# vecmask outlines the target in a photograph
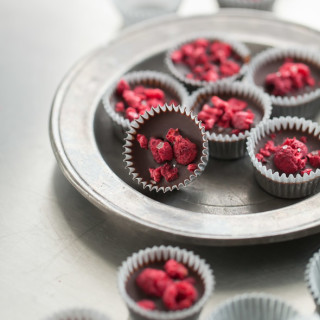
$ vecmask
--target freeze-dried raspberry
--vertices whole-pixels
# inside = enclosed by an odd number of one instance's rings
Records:
[[[195,278],[191,277],[188,277],[186,278],[182,281],[187,282],[194,286],[196,283],[196,282]]]
[[[130,122],[134,120],[139,118],[139,114],[135,111],[137,110],[131,107],[130,107],[126,109],[125,113],[126,117]]]
[[[144,149],[148,149],[148,139],[146,138],[147,137],[141,134],[137,134],[137,140],[140,145],[140,147]]]
[[[220,71],[222,75],[226,77],[231,76],[238,73],[240,70],[240,65],[234,61],[230,60],[226,60],[222,62],[220,66]]]
[[[262,154],[259,153],[258,152],[255,156],[258,161],[262,163],[266,163],[267,161]]]
[[[164,292],[169,285],[172,284],[173,281],[164,271],[156,269],[150,268],[146,268],[140,273],[136,279],[137,284],[145,293],[149,295],[158,297],[162,297]]]
[[[190,172],[194,173],[194,171],[198,168],[197,164],[193,163],[191,165],[190,163],[187,167],[187,168]]]
[[[174,167],[172,167],[167,163],[161,167],[161,174],[165,179],[168,182],[176,180],[179,177],[178,168]]]
[[[120,79],[120,80],[117,85],[116,89],[116,93],[120,96],[122,96],[123,92],[126,90],[130,90],[130,87],[127,81],[123,79]]]
[[[169,142],[173,143],[177,140],[175,139],[180,136],[179,130],[177,129],[170,128],[167,133],[166,136],[166,138]]]
[[[316,168],[320,168],[320,150],[316,150],[318,151],[313,151],[307,155],[309,162],[311,166]]]
[[[249,111],[241,111],[237,112],[232,115],[232,124],[234,128],[241,130],[249,130],[252,124],[253,124],[254,118],[255,117],[251,110],[247,110]]]
[[[301,175],[308,174],[309,175],[312,171],[312,169],[305,169],[300,172]]]
[[[122,96],[126,103],[131,107],[135,107],[135,106],[140,104],[141,100],[141,96],[140,98],[134,91],[130,90],[125,90]]]
[[[211,101],[214,107],[216,108],[220,108],[224,110],[230,109],[229,108],[228,102],[223,100],[217,96],[212,96]]]
[[[138,305],[142,308],[148,310],[155,310],[156,308],[156,307],[155,303],[151,300],[144,299],[146,300],[141,300],[137,302],[137,306]]]
[[[182,264],[173,259],[170,259],[165,263],[164,268],[166,272],[171,278],[183,280],[188,274],[188,269]]]
[[[183,57],[183,53],[179,50],[177,50],[173,52],[172,51],[171,58],[174,63],[178,63],[182,62]]]
[[[167,142],[164,142],[164,141],[160,139],[150,138],[149,143],[149,148],[152,153],[154,160],[158,163],[162,163],[165,161],[171,161],[173,158],[173,154],[171,145]]]
[[[208,82],[215,82],[219,79],[219,75],[216,71],[212,70],[210,70],[208,71],[202,75],[202,77],[198,80],[204,80]]]
[[[117,102],[115,106],[115,111],[120,113],[125,111],[125,106],[123,102]]]
[[[230,45],[229,44],[217,41],[210,45],[211,56],[214,61],[222,62],[223,61],[230,57],[232,50]]]
[[[278,148],[274,155],[274,156],[273,160],[276,167],[281,171],[287,174],[292,174],[304,169],[307,159],[302,157],[302,153],[288,145],[283,145]]]
[[[195,46],[206,47],[208,47],[209,43],[209,41],[207,39],[203,38],[199,38],[195,40],[194,43]]]
[[[197,147],[195,143],[191,142],[188,138],[184,138],[181,136],[176,139],[176,140],[173,147],[174,156],[178,164],[187,165],[193,162],[197,155]]]
[[[169,310],[181,310],[187,308],[193,305],[196,300],[198,296],[197,290],[189,282],[183,281],[173,283],[167,287],[164,293],[162,298],[165,305]]]
[[[229,108],[230,108],[235,112],[244,110],[248,105],[248,103],[242,100],[241,100],[234,98],[230,98],[228,101]]]
[[[149,168],[150,175],[151,179],[152,179],[156,182],[159,183],[162,177],[161,172],[161,167],[159,167],[154,169],[153,168]]]
[[[283,142],[282,146],[287,145],[291,147],[301,153],[303,157],[307,155],[308,151],[308,149],[306,145],[302,142],[298,140],[294,137],[293,139],[289,138],[288,138]]]
[[[144,92],[148,100],[149,99],[156,99],[161,100],[165,98],[165,94],[164,91],[158,88],[146,88]]]

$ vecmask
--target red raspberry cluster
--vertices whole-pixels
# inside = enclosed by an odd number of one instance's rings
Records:
[[[219,128],[231,128],[231,134],[237,134],[246,130],[250,129],[254,121],[255,115],[250,109],[246,109],[248,105],[247,102],[235,98],[231,98],[227,101],[225,101],[216,96],[212,96],[209,103],[204,104],[201,109],[198,115],[198,119],[201,120],[204,127],[207,131],[211,130],[215,126]]]
[[[148,88],[141,85],[131,88],[127,81],[122,78],[118,83],[116,88],[116,92],[117,96],[122,100],[117,102],[115,106],[115,111],[124,115],[130,122],[138,118],[153,107],[157,107],[159,105],[164,105],[168,100],[165,95],[164,91],[158,88]],[[179,103],[174,100],[170,100],[169,105],[173,104],[178,105]]]
[[[186,78],[211,82],[216,82],[217,80],[237,74],[240,70],[240,62],[241,60],[238,55],[234,52],[229,44],[219,41],[210,41],[204,38],[199,38],[199,39],[181,46],[180,48],[171,53],[171,61],[176,64],[182,64],[188,68],[188,73],[186,74]]]
[[[180,134],[178,129],[170,128],[167,133],[165,140],[158,138],[152,137],[148,140],[146,136],[139,134],[137,136],[137,140],[141,148],[148,149],[150,150],[155,161],[160,164],[164,163],[163,165],[156,168],[149,168],[150,176],[156,183],[159,183],[163,177],[169,182],[177,179],[179,176],[178,168],[167,163],[175,159],[176,163],[187,166],[188,170],[192,172],[197,168],[197,164],[191,163],[197,158],[197,146],[187,138],[185,138]]]
[[[305,88],[307,86],[313,87],[315,84],[315,80],[312,76],[309,68],[306,64],[302,63],[296,63],[291,59],[286,59],[285,63],[279,67],[279,69],[276,73],[268,74],[265,80],[265,84],[267,91],[273,95],[279,96],[283,96],[288,94],[293,93],[297,90]]]
[[[298,172],[302,175],[305,174],[309,174],[313,170],[309,168],[305,168],[308,162],[313,168],[320,168],[320,150],[309,152],[307,147],[305,143],[307,142],[307,137],[303,136],[299,140],[294,137],[293,139],[287,138],[281,145],[275,146],[274,142],[275,136],[274,133],[271,137],[272,140],[267,141],[263,148],[260,148],[259,152],[255,156],[258,160],[263,163],[267,163],[268,161],[266,158],[273,156],[273,162],[277,169],[287,174],[293,174]]]
[[[191,307],[198,297],[198,292],[194,286],[195,282],[195,279],[191,277],[188,278],[188,269],[182,264],[173,259],[169,259],[164,265],[164,270],[151,268],[146,268],[140,273],[136,279],[136,282],[138,286],[146,295],[157,298],[161,298],[164,305],[168,310],[180,310]],[[156,310],[156,305],[153,300],[145,299],[137,302],[139,306],[145,309],[152,310]]]

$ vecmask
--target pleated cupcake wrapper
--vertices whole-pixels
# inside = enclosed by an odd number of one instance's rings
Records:
[[[172,95],[176,95],[179,99],[183,107],[187,107],[187,103],[189,98],[189,94],[182,84],[170,76],[166,74],[159,72],[147,70],[145,71],[138,71],[129,73],[120,78],[125,79],[132,88],[138,85],[142,85],[152,87],[156,87],[168,92]],[[110,99],[115,92],[119,80],[108,89],[104,95],[102,99],[104,107],[106,111],[110,118],[111,118],[116,135],[122,140],[125,136],[125,132],[129,129],[130,125],[130,121],[121,114],[115,111],[115,106],[111,105]]]
[[[273,108],[272,116],[296,116],[300,117],[311,118],[319,111],[320,95],[320,88],[316,88],[310,92],[295,96],[282,96],[268,95],[270,96]],[[275,61],[280,61],[286,58],[291,58],[304,63],[309,63],[316,66],[320,71],[320,55],[315,51],[298,48],[288,48],[284,49],[272,48],[264,51],[259,54],[253,59],[248,68],[247,74],[244,80],[255,85],[254,80],[254,75],[264,66]]]
[[[242,43],[229,38],[229,37],[222,34],[204,33],[199,34],[193,34],[186,38],[181,40],[177,45],[167,51],[165,58],[165,63],[169,71],[179,80],[187,85],[188,89],[193,90],[210,84],[225,83],[232,82],[238,79],[246,73],[247,69],[248,62],[250,61],[251,54],[249,49],[246,45]],[[182,46],[196,40],[196,39],[200,38],[204,38],[210,41],[219,41],[224,42],[229,44],[233,50],[242,60],[242,65],[238,74],[220,79],[215,82],[211,82],[200,80],[190,79],[186,78],[184,74],[182,74],[172,61],[171,58],[172,53],[177,50]]]
[[[313,298],[316,305],[316,309],[319,314],[320,312],[320,250],[314,254],[309,261],[305,272],[305,280],[307,284],[309,290]]]
[[[118,272],[118,285],[120,293],[127,306],[136,319],[159,320],[193,320],[197,319],[204,305],[212,293],[214,288],[215,283],[213,273],[209,265],[197,255],[192,252],[178,247],[164,246],[154,247],[145,249],[135,253],[125,261],[122,264]],[[180,311],[155,311],[146,310],[138,306],[136,302],[130,297],[126,290],[126,285],[127,281],[134,272],[140,269],[146,268],[148,264],[160,261],[165,261],[170,259],[174,259],[191,269],[199,275],[204,285],[204,291],[202,296],[191,307]]]
[[[198,108],[208,101],[211,97],[215,95],[219,97],[219,95],[230,95],[230,97],[241,99],[247,99],[253,102],[263,110],[263,116],[261,122],[263,122],[270,118],[271,112],[272,111],[271,102],[268,96],[259,89],[243,83],[236,82],[234,83],[224,83],[208,86],[197,90],[191,95],[189,103],[191,110],[195,112],[195,108],[199,110]],[[246,154],[246,140],[253,128],[237,135],[235,134],[230,135],[213,133],[206,132],[208,137],[210,156],[220,159],[236,159],[242,157]]]
[[[109,320],[109,318],[102,314],[94,310],[81,308],[76,308],[72,309],[66,310],[56,313],[45,320]]]
[[[119,10],[123,17],[123,21],[126,26],[136,23],[165,14],[171,14],[177,11],[182,0],[167,0],[159,1],[159,6],[154,8],[146,7],[147,1],[118,0],[113,1]],[[139,2],[142,2],[142,5],[139,6]]]
[[[205,131],[200,122],[194,114],[190,111],[182,107],[176,106],[171,105],[171,106],[166,105],[164,106],[159,106],[148,111],[138,119],[132,122],[130,130],[127,133],[124,146],[125,151],[123,153],[125,157],[124,161],[126,164],[126,166],[129,170],[129,174],[132,175],[133,179],[143,186],[143,189],[147,188],[151,191],[155,190],[157,192],[161,191],[165,193],[169,191],[178,190],[183,187],[187,186],[190,183],[203,172],[207,164],[209,151],[208,150],[208,142],[207,137]],[[139,176],[139,172],[136,172],[135,169],[131,152],[132,154],[132,142],[135,138],[135,137],[139,132],[140,125],[142,124],[150,118],[155,117],[159,114],[166,112],[173,112],[183,114],[187,117],[190,117],[198,128],[202,136],[202,151],[197,151],[202,153],[198,167],[192,174],[190,171],[190,176],[182,182],[177,184],[173,180],[171,186],[165,187],[160,187],[147,182],[143,180]]]
[[[256,1],[250,0],[217,0],[220,7],[227,8],[244,8],[262,10],[271,10],[275,0],[260,0]]]
[[[299,313],[292,306],[281,300],[273,296],[261,293],[251,293],[239,295],[227,301],[218,307],[206,320],[254,320],[258,319],[269,320],[292,320],[299,316]]]
[[[247,142],[247,150],[254,168],[256,178],[261,187],[271,194],[283,198],[298,198],[307,196],[315,192],[319,183],[320,169],[317,169],[308,174],[301,175],[297,174],[295,178],[291,173],[288,177],[285,173],[279,174],[279,172],[272,172],[272,169],[267,169],[267,167],[257,160],[255,156],[256,152],[255,149],[258,142],[264,137],[272,133],[276,133],[282,130],[291,129],[298,130],[314,136],[320,139],[320,126],[316,123],[303,118],[291,117],[282,117],[278,118],[274,118],[263,123],[262,123],[252,130]]]

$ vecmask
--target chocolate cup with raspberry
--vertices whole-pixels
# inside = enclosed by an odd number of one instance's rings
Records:
[[[212,293],[214,288],[214,278],[213,273],[209,265],[202,259],[191,251],[184,250],[177,247],[165,246],[155,247],[145,249],[135,253],[124,261],[119,269],[118,276],[118,286],[120,293],[130,312],[133,319],[156,320],[193,320],[198,319],[200,313],[204,305]],[[197,298],[190,307],[184,309],[172,311],[166,309],[160,297],[148,296],[138,287],[136,279],[142,272],[148,268],[163,269],[163,265],[170,259],[173,259],[185,266],[189,272],[188,277],[193,279],[194,286],[198,293]],[[137,302],[146,299],[151,299],[156,304],[156,310],[148,310],[139,306]]]
[[[206,131],[208,137],[210,156],[217,159],[224,159],[228,160],[242,158],[246,153],[246,142],[251,130],[261,122],[263,122],[270,118],[271,110],[271,103],[268,96],[256,88],[251,87],[243,83],[236,82],[238,83],[220,84],[213,86],[208,86],[195,91],[190,98],[190,110],[196,114],[199,114],[204,105],[210,103],[212,97],[216,96],[226,101],[233,98],[246,102],[247,106],[245,110],[250,110],[254,115],[253,122],[249,129],[243,130],[236,134],[234,133],[232,127],[221,127],[216,123],[211,130]]]
[[[290,117],[281,117],[269,120],[256,127],[251,133],[248,139],[247,146],[248,153],[254,168],[254,172],[257,182],[264,190],[273,195],[282,198],[302,198],[317,192],[320,179],[320,169],[312,166],[308,155],[313,151],[320,150],[320,126],[310,120],[305,120],[304,118]],[[277,168],[274,158],[277,153],[272,154],[268,157],[262,160],[257,156],[262,153],[261,149],[265,148],[267,142],[273,140],[276,147],[282,147],[287,138],[292,139],[296,138],[299,141],[305,141],[305,144],[308,149],[307,161],[305,163],[305,167],[298,168],[295,173],[286,173]],[[286,158],[281,161],[288,163],[288,170],[292,166],[296,165],[295,159]],[[300,147],[299,152],[302,152]],[[289,148],[284,147],[282,149]],[[303,172],[305,170],[308,172]]]
[[[276,297],[268,294],[260,293],[251,293],[247,294],[242,294],[230,299],[223,303],[209,316],[207,320],[252,320],[256,319],[273,320],[280,320],[299,319],[300,313],[292,307],[292,306]]]
[[[139,86],[152,89],[161,89],[165,95],[165,103],[170,105],[173,100],[180,106],[186,106],[189,96],[187,90],[177,81],[169,75],[160,72],[145,70],[147,71],[138,71],[129,73],[125,75],[109,88],[102,98],[105,110],[111,119],[117,137],[122,140],[125,136],[125,132],[129,129],[131,121],[126,117],[125,112],[116,112],[116,104],[123,101],[122,97],[117,94],[117,87],[120,80],[125,80],[129,85],[132,90]],[[152,107],[157,108],[158,104]],[[126,105],[125,110],[128,109]]]
[[[311,294],[316,305],[316,310],[319,314],[320,312],[320,260],[320,250],[319,250],[311,257],[306,268],[305,275],[305,280],[307,284],[308,289]]]
[[[272,117],[286,116],[295,116],[307,118],[312,118],[319,112],[320,94],[320,57],[319,53],[313,51],[300,48],[286,48],[288,49],[271,48],[262,52],[255,57],[250,64],[248,70],[245,80],[265,91],[270,97],[273,108]],[[279,68],[289,59],[296,63],[301,63],[305,65],[309,68],[311,76],[314,80],[314,85],[310,86],[306,84],[301,89],[294,89],[283,95],[274,95],[270,89],[266,84],[266,79],[268,75],[279,74]]]
[[[79,308],[75,309],[66,310],[56,313],[45,320],[80,320],[78,319],[85,320],[109,320],[109,318],[102,314],[96,311],[89,309],[81,308]]]
[[[186,186],[202,173],[206,166],[208,159],[208,142],[205,132],[197,118],[189,111],[184,108],[168,106],[168,105],[149,110],[137,120],[131,123],[131,128],[127,133],[124,146],[124,153],[126,166],[129,170],[129,174],[140,184],[151,191],[164,192],[178,190],[182,187]],[[180,140],[173,143],[171,139],[166,137],[170,129],[177,130],[177,134]],[[184,147],[186,151],[185,156],[192,155],[192,158],[184,162],[184,157],[180,157],[180,142],[185,143]],[[160,148],[163,152],[167,148],[168,153],[164,158],[159,160],[154,153]],[[158,181],[152,173],[154,169],[162,171]],[[139,139],[141,136],[148,140],[144,147],[140,144]],[[161,142],[154,150],[150,143],[156,140]],[[170,174],[172,172],[176,175],[170,179],[166,173]]]
[[[223,83],[230,83],[242,77],[245,73],[251,57],[250,51],[246,45],[242,43],[229,38],[223,35],[213,34],[202,34],[198,35],[193,35],[186,38],[180,42],[175,46],[167,51],[165,58],[165,63],[169,71],[179,80],[185,84],[190,91],[212,84]],[[173,61],[173,55],[178,52],[187,45],[195,46],[195,43],[200,41],[209,43],[203,49],[199,48],[205,53],[199,54],[199,58],[193,63],[193,67],[202,68],[208,68],[208,63],[212,70],[217,70],[211,74],[205,71],[196,74],[194,73],[195,69],[192,69],[190,63],[189,65],[183,61],[181,62]],[[240,67],[235,71],[233,72],[231,67],[226,69],[225,65],[222,67],[225,62],[235,63]],[[215,43],[222,43],[223,47],[215,51],[211,51],[210,46]],[[193,78],[188,77],[193,73]],[[225,56],[219,56],[225,52]],[[224,51],[224,50],[227,46],[228,50]],[[207,62],[201,62],[203,61],[207,60]],[[216,73],[218,77],[215,76]]]
[[[244,8],[248,9],[265,10],[269,11],[272,10],[272,7],[275,1],[276,0],[216,0],[218,1],[218,5],[222,8]]]

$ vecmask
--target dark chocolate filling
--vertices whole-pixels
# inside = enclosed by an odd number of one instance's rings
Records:
[[[307,142],[305,143],[308,148],[308,153],[320,149],[320,139],[309,134],[309,133],[296,130],[284,130],[276,133],[275,132],[276,136],[274,140],[273,139],[275,146],[281,145],[284,142],[286,138],[295,138],[299,140],[303,136],[307,137]],[[267,163],[262,164],[268,168],[266,169],[272,169],[273,173],[278,171],[281,175],[283,172],[278,169],[274,164],[273,160],[274,154],[269,157],[265,157]],[[267,141],[272,140],[269,135],[262,138],[257,144],[254,150],[255,154],[259,153],[260,148],[264,147]],[[307,160],[306,167],[302,170],[307,169],[311,169],[314,171],[317,169],[310,165]],[[292,175],[296,176],[299,172]]]
[[[151,117],[142,124],[137,133],[145,135],[149,139],[152,137],[159,138],[164,140],[169,129],[172,128],[178,128],[181,135],[197,145],[197,156],[193,163],[199,164],[202,156],[203,144],[202,134],[199,128],[190,117],[176,112],[168,112],[162,112]],[[132,160],[135,171],[141,178],[149,184],[153,184],[159,187],[165,187],[177,185],[190,177],[191,173],[186,166],[178,164],[174,159],[168,163],[172,166],[176,166],[179,171],[179,178],[168,183],[163,177],[159,183],[152,183],[150,176],[149,168],[156,168],[163,165],[165,163],[159,164],[155,161],[150,150],[142,149],[137,141],[134,137],[132,148]]]
[[[265,85],[265,80],[267,75],[272,73],[276,73],[281,65],[285,64],[285,59],[278,59],[280,60],[273,61],[263,65],[257,70],[253,76],[254,83],[258,86],[264,89],[264,91],[270,94],[267,89]],[[311,74],[315,81],[315,86],[312,87],[308,86],[297,90],[285,96],[296,96],[305,94],[313,91],[320,86],[320,66],[305,60],[301,59],[294,59],[294,62],[300,62],[306,64],[310,69]]]
[[[133,300],[137,302],[144,299],[149,299],[155,302],[158,311],[169,311],[165,307],[163,303],[161,298],[148,295],[141,290],[136,283],[136,279],[142,270],[146,268],[152,268],[157,269],[164,270],[165,260],[153,263],[151,263],[142,267],[138,270],[134,271],[130,276],[126,284],[126,291]],[[188,277],[191,277],[195,279],[195,282],[194,286],[198,293],[198,297],[197,301],[203,296],[205,288],[203,281],[197,272],[196,272],[190,268],[186,268],[188,269]]]

